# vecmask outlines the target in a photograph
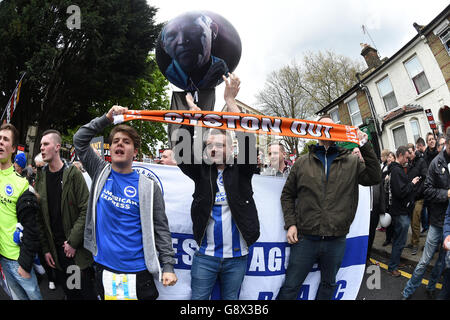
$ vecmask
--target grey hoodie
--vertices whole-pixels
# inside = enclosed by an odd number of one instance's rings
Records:
[[[147,269],[161,281],[162,272],[174,272],[173,266],[175,262],[171,236],[165,211],[165,206],[163,197],[159,186],[151,179],[141,174],[138,181],[140,213],[142,229],[144,256]],[[89,197],[84,236],[84,246],[95,256],[97,255],[96,232],[96,212],[97,202],[106,181],[111,172],[111,165],[99,157],[91,147],[90,140],[112,123],[104,115],[94,119],[89,123],[81,127],[74,136],[73,140],[76,152],[84,167],[92,179],[92,185]],[[161,271],[160,263],[162,264],[163,270]]]

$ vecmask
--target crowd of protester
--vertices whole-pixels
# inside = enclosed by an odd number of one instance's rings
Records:
[[[280,199],[284,218],[287,240],[291,248],[285,280],[276,299],[296,299],[302,285],[314,264],[319,263],[321,278],[316,299],[332,300],[336,286],[336,276],[344,257],[347,236],[358,206],[359,185],[370,186],[372,193],[368,259],[381,215],[391,217],[392,221],[386,229],[386,245],[392,244],[389,272],[396,277],[400,275],[399,268],[401,254],[405,247],[418,255],[419,236],[426,233],[427,238],[421,259],[402,293],[407,300],[416,290],[435,251],[440,251],[427,288],[430,297],[435,298],[435,285],[443,273],[444,279],[439,299],[447,299],[450,276],[447,251],[443,245],[444,236],[450,238],[449,188],[450,136],[427,135],[426,142],[419,137],[415,145],[400,146],[395,152],[383,150],[379,161],[366,134],[358,129],[359,147],[349,151],[328,140],[320,140],[292,164],[287,160],[285,147],[279,141],[268,145],[269,165],[264,165],[255,143],[238,139],[240,153],[258,154],[258,161],[254,163],[246,157],[244,162],[237,161],[231,136],[227,131],[212,129],[205,137],[205,155],[201,162],[177,162],[171,149],[164,150],[158,164],[177,166],[195,185],[190,213],[194,238],[198,247],[193,257],[191,271],[192,300],[209,299],[217,278],[221,283],[222,299],[236,300],[247,269],[249,248],[260,236],[259,220],[251,182],[254,174],[287,178]],[[157,183],[133,170],[132,165],[140,147],[140,136],[132,127],[125,125],[114,126],[109,135],[111,162],[104,161],[90,145],[90,141],[113,123],[113,117],[127,112],[127,107],[113,106],[107,113],[82,126],[72,139],[79,161],[69,163],[60,156],[61,134],[55,130],[46,130],[40,138],[40,152],[29,167],[24,153],[16,154],[19,134],[12,124],[3,124],[0,128],[0,208],[4,214],[0,215],[0,263],[13,300],[42,300],[39,284],[43,274],[47,274],[50,290],[61,285],[67,300],[126,299],[156,299],[159,294],[154,281],[173,287],[178,280],[174,270],[175,256],[162,193]],[[239,113],[235,98],[239,91],[240,79],[230,73],[225,80],[224,96],[229,112]],[[190,111],[200,110],[191,95],[187,93],[186,100]],[[319,121],[333,123],[330,115],[323,115]],[[410,244],[406,245],[409,226],[413,233]],[[219,238],[215,231],[218,225],[224,231]],[[79,275],[78,281],[71,281],[73,272]],[[117,287],[118,280],[121,284],[121,292]]]
[[[423,250],[412,275],[402,292],[401,299],[405,300],[410,299],[421,283],[427,268],[434,256],[438,255],[436,262],[431,272],[426,289],[427,296],[431,299],[449,299],[449,267],[446,263],[447,250],[444,244],[445,234],[444,225],[450,223],[450,217],[446,214],[450,196],[450,178],[448,166],[450,162],[450,135],[438,135],[429,131],[425,140],[419,136],[415,144],[411,143],[398,147],[396,151],[385,150],[381,151],[381,159],[382,182],[372,187],[372,200],[368,255],[369,259],[376,230],[385,232],[385,240],[383,246],[393,245],[388,266],[388,270],[393,277],[401,277],[400,266],[400,260],[403,250],[410,250],[410,255],[418,255]],[[389,225],[380,227],[380,217],[388,216],[392,219]],[[436,285],[442,277],[442,290],[437,294]],[[419,248],[420,237],[426,237],[424,248]],[[407,237],[410,229],[411,236]]]

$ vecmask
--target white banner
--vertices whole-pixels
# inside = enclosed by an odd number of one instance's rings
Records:
[[[266,176],[254,175],[252,182],[255,200],[260,222],[260,237],[255,244],[250,247],[247,271],[239,296],[239,300],[271,300],[275,299],[284,280],[285,271],[287,267],[290,247],[286,240],[286,234],[280,200],[281,192],[285,182],[285,178]],[[192,234],[192,222],[190,216],[190,211],[194,186],[193,181],[186,176],[175,166],[156,165],[136,162],[133,167],[136,171],[152,177],[159,183],[164,195],[166,211],[173,240],[173,244],[176,254],[176,262],[175,269],[178,279],[177,285],[170,287],[164,287],[158,282],[159,299],[181,300],[190,299],[191,294],[190,283],[190,270],[192,262],[192,257],[197,247]],[[337,289],[335,295],[335,300],[354,300],[358,293],[365,269],[370,213],[370,195],[369,188],[360,186],[358,210],[347,237],[346,252],[340,269],[337,275]],[[316,264],[306,279],[299,293],[298,299],[314,300],[320,280],[320,273]],[[211,299],[220,299],[220,287],[216,284]]]

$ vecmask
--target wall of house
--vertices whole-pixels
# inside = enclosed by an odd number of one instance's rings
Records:
[[[444,105],[450,105],[450,95],[446,81],[432,51],[428,45],[428,41],[420,39],[411,49],[407,50],[394,61],[391,61],[389,66],[378,72],[378,74],[369,81],[367,85],[372,96],[376,111],[379,117],[381,123],[383,118],[388,112],[379,93],[376,83],[388,75],[398,103],[399,108],[408,104],[415,105],[419,105],[425,109],[431,109],[437,123],[438,109]],[[406,69],[404,63],[415,55],[417,56],[423,68],[431,88],[418,95]],[[390,123],[384,127],[382,136],[384,147],[395,150],[392,129],[400,125],[402,122],[405,123],[405,130],[408,136],[408,142],[414,142],[412,133],[409,121],[413,116],[408,115],[392,123]],[[420,128],[421,136],[425,136],[430,130],[427,119],[424,112],[415,114],[414,117],[418,119]]]
[[[416,113],[408,114],[390,123],[383,128],[383,132],[382,137],[384,148],[393,151],[397,150],[396,149],[393,132],[393,130],[403,125],[407,136],[407,142],[415,144],[415,140],[411,123],[412,120],[417,120],[419,123],[419,129],[421,133],[421,137],[425,139],[427,133],[431,131],[427,120],[421,112]]]
[[[426,36],[429,46],[440,68],[448,88],[450,91],[450,57],[447,51],[439,38],[434,34],[434,30],[431,30]],[[450,14],[445,18],[450,22]]]
[[[351,125],[351,121],[349,111],[347,105],[343,102],[342,101],[339,105],[339,113],[340,123],[343,124],[347,125]]]
[[[359,90],[357,94],[357,101],[360,108],[361,116],[364,123],[365,125],[366,121],[365,120],[372,117],[372,115],[367,97],[364,91],[360,90]]]
[[[372,117],[367,97],[363,90],[358,90],[356,94],[357,103],[358,103],[363,123],[363,125],[366,124],[366,119]],[[340,122],[342,124],[349,125],[353,125],[351,120],[348,106],[346,102],[342,101],[338,106]],[[353,100],[348,98],[344,101]],[[332,110],[334,109],[329,109]]]

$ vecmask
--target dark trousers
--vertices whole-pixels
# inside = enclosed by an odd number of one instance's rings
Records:
[[[69,288],[67,283],[69,279],[75,273],[71,272],[67,273],[67,268],[76,264],[73,258],[67,258],[64,252],[63,247],[59,246],[57,249],[57,258],[60,265],[63,270],[55,269],[56,276],[57,282],[61,284],[63,288],[67,300],[97,300],[97,295],[95,291],[94,280],[94,271],[92,267],[86,268],[80,271],[80,276],[81,276],[79,289],[73,288]]]
[[[39,251],[38,256],[39,260],[41,264],[44,269],[47,276],[49,282],[56,282],[56,279],[55,270],[46,263],[45,256],[41,253]],[[39,275],[38,278],[39,280]]]
[[[438,300],[450,300],[450,268],[445,268],[443,274],[443,278],[442,289],[440,293],[438,294],[437,299]]]
[[[371,251],[373,244],[376,232],[376,229],[378,225],[379,221],[379,214],[373,211],[371,211],[370,220],[369,232],[368,247],[367,252],[367,256],[366,260],[369,260],[371,253]]]
[[[421,213],[421,219],[422,229],[425,231],[429,229],[429,215],[428,210],[426,204],[425,202]]]
[[[346,236],[338,237],[332,240],[311,240],[304,237],[298,234],[298,242],[291,246],[288,268],[287,267],[285,281],[279,292],[277,300],[295,300],[304,281],[315,263],[318,262],[321,276],[321,280],[315,300],[332,300],[337,286],[336,281],[336,275],[341,265],[345,253],[346,243]]]
[[[136,276],[136,294],[138,300],[155,300],[158,298],[159,294],[154,282],[153,275],[147,270],[142,271],[134,273]],[[122,273],[124,272],[119,272],[109,269],[102,265],[95,263],[94,265],[95,275],[95,279],[96,289],[101,299],[104,300],[104,290],[102,278],[103,272],[105,269],[115,273]]]
[[[390,225],[386,228],[386,241],[391,242],[392,242],[392,240],[394,233],[395,230],[394,225],[394,219],[392,219],[392,221]]]
[[[388,267],[388,271],[392,271],[397,270],[400,263],[401,255],[407,240],[409,225],[410,227],[410,217],[407,215],[401,215],[397,216],[393,216],[392,219],[394,223],[394,229],[395,231],[393,239],[392,249],[390,261]]]

